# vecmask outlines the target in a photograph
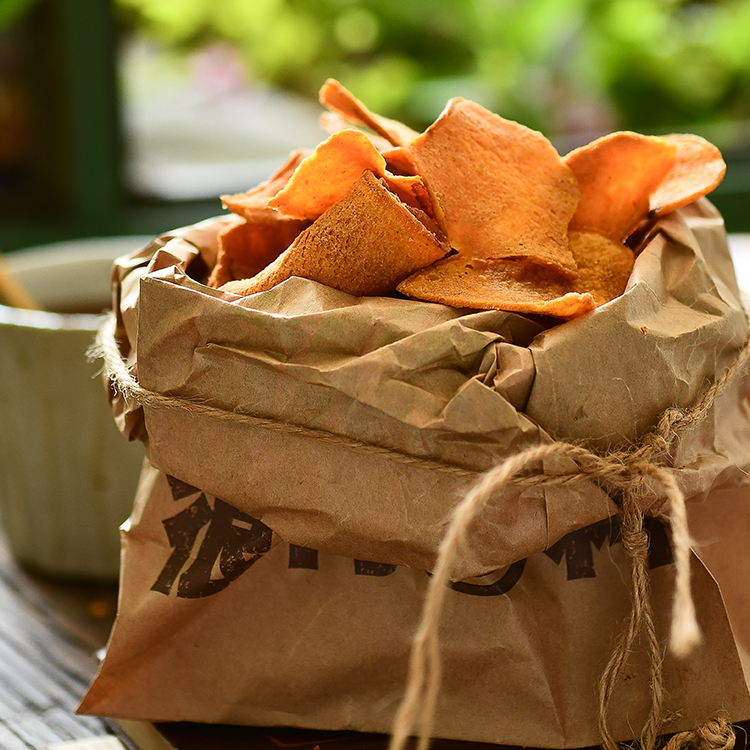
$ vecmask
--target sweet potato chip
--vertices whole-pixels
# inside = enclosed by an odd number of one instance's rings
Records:
[[[319,282],[353,295],[382,295],[393,291],[398,283],[419,268],[429,265],[449,252],[449,246],[443,242],[382,184],[371,171],[366,171],[346,195],[298,236],[292,245],[273,263],[252,279],[223,285],[222,290],[245,295],[270,289],[291,276],[299,276]]]
[[[272,218],[264,217],[264,221],[244,221],[224,229],[219,235],[219,248],[216,264],[206,285],[217,288],[230,281],[254,276],[277,258],[282,252],[288,248],[301,231],[307,227],[309,222],[284,218],[273,212],[276,215]]]
[[[540,134],[514,122],[506,120],[471,102],[458,98],[450,102],[438,120],[410,144],[409,149],[431,196],[437,218],[453,247],[463,256],[489,259],[528,259],[538,264],[550,267],[565,277],[574,278],[576,274],[575,262],[567,247],[567,228],[577,206],[579,193],[576,179],[546,138]]]
[[[336,132],[316,148],[314,152],[301,162],[283,189],[267,204],[284,215],[298,219],[315,219],[344,196],[365,171],[371,171],[385,179],[390,189],[411,205],[425,210],[426,191],[419,176],[396,176],[387,172],[385,159],[376,149],[367,135],[357,130],[350,129]]]
[[[419,209],[434,219],[435,215],[434,208],[428,191],[421,178],[415,175],[411,176],[393,175],[387,169],[383,175],[378,175],[382,179],[384,184],[405,203],[410,206]]]
[[[416,272],[397,286],[398,291],[412,298],[439,303],[459,308],[484,309],[495,309],[528,314],[540,314],[566,319],[572,318],[594,309],[596,305],[591,294],[571,291],[570,284],[560,280],[551,280],[545,269],[523,262],[493,259],[479,259],[457,254]]]
[[[621,243],[613,241],[599,234],[590,232],[571,232],[569,238],[569,246],[577,262],[579,277],[573,284],[574,290],[582,293],[587,292],[592,295],[597,307],[623,294],[633,268],[635,257],[633,251]]]
[[[320,121],[322,129],[329,134],[333,134],[342,130],[358,129],[357,125],[332,112],[323,112],[320,116]],[[384,153],[389,150],[394,148],[390,141],[374,133],[369,132],[362,128],[361,132],[365,133],[379,152]]]
[[[403,147],[396,147],[381,152],[386,162],[388,170],[395,175],[416,175],[416,166],[408,149]]]
[[[276,215],[276,211],[268,207],[268,201],[283,189],[301,162],[310,152],[304,148],[291,153],[288,160],[266,181],[246,193],[231,195],[225,195],[221,197],[223,205],[232,212],[249,220],[259,220]]]
[[[721,182],[727,168],[718,148],[699,136],[684,134],[673,134],[661,138],[676,147],[676,156],[674,165],[650,198],[650,209],[653,216],[660,216],[678,209],[713,191]]]
[[[623,242],[648,214],[650,197],[675,163],[676,147],[661,138],[623,131],[605,136],[569,153],[564,159],[578,180],[581,192],[580,202],[569,226],[570,231],[588,231],[598,233],[616,242]]]
[[[319,98],[320,102],[330,110],[353,123],[365,126],[384,138],[394,146],[405,146],[418,134],[407,126],[399,122],[372,113],[362,102],[357,99],[335,79],[328,79],[320,89]]]

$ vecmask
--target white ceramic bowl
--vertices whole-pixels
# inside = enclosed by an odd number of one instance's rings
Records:
[[[148,237],[124,237],[67,242],[7,254],[5,264],[44,310],[86,310],[86,314],[23,310],[0,305],[0,519],[12,553],[21,563],[54,576],[95,580],[116,579],[119,567],[119,525],[129,516],[143,458],[142,445],[127,443],[115,426],[100,373],[101,364],[88,361],[87,353],[101,319],[98,313],[111,307],[110,278],[113,259],[146,244]]]

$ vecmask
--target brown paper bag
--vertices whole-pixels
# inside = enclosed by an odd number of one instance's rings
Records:
[[[473,313],[402,299],[354,298],[310,281],[293,278],[273,289],[244,299],[202,285],[215,259],[218,219],[164,237],[116,267],[117,342],[138,383],[112,399],[118,423],[126,435],[146,441],[149,461],[124,538],[120,609],[106,657],[80,711],[124,717],[389,732],[406,681],[406,664],[425,591],[451,511],[484,472],[527,447],[573,440],[605,453],[642,439],[667,407],[687,407],[734,361],[748,333],[721,219],[706,200],[661,221],[638,259],[626,294],[588,315],[552,328],[502,311]],[[596,685],[631,605],[626,562],[619,539],[618,505],[593,478],[553,485],[508,485],[500,488],[469,530],[442,618],[443,679],[434,734],[441,737],[547,747],[577,747],[598,743]],[[747,586],[742,583],[741,539],[748,531],[750,436],[745,379],[738,376],[721,388],[700,421],[682,428],[670,469],[687,501],[694,546],[690,567],[703,644],[687,661],[666,657],[664,675],[672,719],[664,731],[690,728],[720,709],[736,721],[750,717],[747,652],[750,645]],[[636,646],[608,711],[614,736],[623,740],[637,736],[650,706],[648,659]],[[648,520],[656,629],[665,640],[674,578],[669,536],[659,518]],[[569,459],[552,455],[542,467],[548,477],[572,471]],[[644,488],[644,504],[659,516],[664,506]]]

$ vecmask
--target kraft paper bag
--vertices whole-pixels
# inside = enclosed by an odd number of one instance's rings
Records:
[[[109,716],[389,732],[404,689],[408,657],[428,582],[451,512],[484,472],[527,447],[568,440],[605,454],[639,442],[668,407],[690,407],[742,352],[748,330],[720,216],[705,199],[659,222],[643,246],[625,294],[591,313],[564,324],[495,311],[473,312],[395,298],[357,298],[297,277],[244,299],[203,285],[216,258],[216,231],[233,218],[223,217],[162,237],[116,265],[114,341],[138,388],[118,387],[111,401],[123,434],[145,442],[149,459],[131,518],[124,530],[120,607],[107,654],[80,710]],[[497,490],[470,528],[455,569],[441,628],[442,681],[434,736],[542,747],[579,747],[598,743],[596,686],[632,605],[627,561],[620,542],[618,499],[585,476],[579,481],[541,486],[509,485]],[[669,466],[685,498],[694,546],[690,565],[702,644],[687,660],[664,657],[669,732],[693,727],[721,709],[735,722],[749,717],[750,591],[743,580],[742,535],[748,532],[750,429],[746,377],[735,377],[720,389],[700,420],[683,427]],[[646,486],[653,605],[659,637],[666,643],[674,584],[673,552],[659,492]],[[648,658],[637,643],[608,710],[612,731],[619,741],[637,737],[650,705]],[[570,472],[569,460],[558,456],[543,462],[545,477]]]
[[[266,525],[197,489],[152,469],[144,475],[133,518],[126,530],[122,595],[117,625],[100,673],[82,710],[111,716],[389,732],[406,680],[408,656],[429,576],[416,569],[345,558],[278,541]],[[453,584],[442,622],[443,679],[435,736],[539,747],[587,747],[598,743],[595,687],[630,604],[627,565],[619,538],[617,515],[564,536],[556,545],[484,578]],[[684,729],[723,708],[735,717],[747,716],[748,696],[734,638],[750,646],[746,606],[744,629],[733,632],[743,616],[729,620],[721,592],[746,600],[747,587],[739,572],[726,571],[721,590],[702,560],[694,558],[692,573],[705,644],[685,664],[668,657],[665,678],[670,693],[668,709],[682,713],[667,729]],[[615,695],[613,731],[624,740],[642,725],[648,709],[649,676],[643,653],[634,653],[625,682]],[[721,494],[711,515],[739,516],[718,556],[742,554],[747,567],[749,489]],[[672,584],[670,546],[663,525],[651,522],[651,573],[655,600],[669,601]],[[669,607],[657,609],[659,634],[666,636]]]

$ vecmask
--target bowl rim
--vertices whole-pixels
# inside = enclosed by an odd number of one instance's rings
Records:
[[[72,269],[79,265],[95,262],[113,264],[115,259],[141,249],[152,241],[153,237],[145,235],[122,235],[109,237],[91,237],[45,244],[12,251],[4,255],[4,264],[9,272],[15,276],[21,277],[41,271],[49,272],[55,270]],[[0,326],[8,325],[38,329],[55,330],[80,330],[95,333],[105,316],[99,313],[73,313],[22,309],[0,303]]]

